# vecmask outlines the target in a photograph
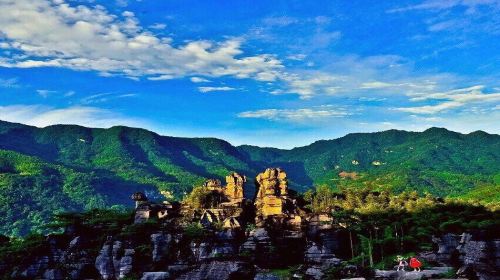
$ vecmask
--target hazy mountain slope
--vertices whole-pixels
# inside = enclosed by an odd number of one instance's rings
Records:
[[[146,191],[149,197],[159,198],[159,191],[165,191],[179,198],[194,185],[199,184],[206,178],[222,178],[229,172],[236,171],[247,175],[250,180],[247,185],[246,194],[250,198],[255,191],[252,180],[259,171],[269,166],[283,167],[288,173],[292,188],[302,191],[316,184],[326,184],[336,187],[358,187],[367,186],[377,189],[428,191],[436,195],[464,196],[480,200],[483,194],[494,193],[499,190],[500,172],[500,136],[477,132],[466,135],[437,128],[433,128],[421,133],[391,130],[377,133],[357,133],[333,140],[321,140],[310,145],[290,150],[249,146],[234,147],[225,141],[213,138],[187,138],[167,137],[142,129],[117,126],[107,129],[98,129],[69,125],[59,125],[40,128],[0,121],[0,213],[3,227],[0,232],[12,234],[20,234],[43,223],[52,212],[62,210],[80,210],[97,206],[132,205],[128,195],[137,190]],[[347,172],[352,179],[338,177],[341,171]],[[13,227],[6,226],[14,223]]]

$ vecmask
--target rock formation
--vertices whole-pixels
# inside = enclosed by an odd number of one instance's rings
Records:
[[[246,176],[239,175],[238,173],[234,172],[224,178],[226,179],[226,184],[227,184],[224,192],[231,202],[241,202],[243,199],[243,194],[244,196],[243,189],[244,183],[246,183]]]
[[[255,183],[258,190],[255,201],[257,216],[261,216],[265,218],[272,215],[279,215],[284,214],[286,200],[288,193],[288,185],[286,173],[279,168],[268,168],[262,173],[258,174],[255,180]]]
[[[151,218],[155,217],[159,219],[165,218],[170,214],[178,210],[171,203],[167,202],[159,203],[155,203],[149,202],[145,194],[141,192],[137,192],[132,195],[131,199],[135,201],[136,205],[135,215],[134,222],[137,223],[143,223]]]
[[[193,207],[185,204],[183,211],[185,215],[188,213],[199,212],[199,221],[202,226],[206,228],[212,228],[215,226],[221,226],[227,229],[233,229],[241,227],[239,219],[243,212],[242,205],[245,201],[243,194],[244,190],[244,184],[246,181],[246,177],[235,172],[234,172],[226,176],[226,186],[222,186],[221,181],[217,179],[207,179],[202,187],[209,191],[204,199],[207,203],[203,203],[201,209],[192,209]]]
[[[208,179],[204,182],[203,186],[208,189],[212,191],[222,191],[222,185],[220,180],[216,179]]]

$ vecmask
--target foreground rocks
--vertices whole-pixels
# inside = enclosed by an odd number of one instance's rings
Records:
[[[368,279],[412,279],[431,278],[448,273],[451,269],[458,270],[458,276],[483,280],[498,279],[500,263],[500,240],[477,233],[449,234],[433,238],[437,250],[420,253],[419,258],[437,267],[426,268],[421,272],[386,270],[364,271],[359,267],[347,264],[350,253],[348,232],[335,226],[332,216],[325,213],[315,214],[301,208],[299,200],[288,188],[287,175],[281,168],[268,168],[254,179],[258,190],[254,202],[243,198],[246,177],[237,173],[232,173],[226,177],[226,186],[216,179],[207,180],[203,186],[210,199],[202,200],[201,207],[149,202],[143,193],[135,193],[132,197],[137,204],[133,218],[126,227],[110,230],[109,235],[93,236],[93,229],[68,231],[58,236],[48,236],[43,253],[33,257],[31,263],[21,264],[9,275],[14,279],[132,279],[155,280],[173,279],[200,280],[258,279],[263,280],[288,279],[332,279],[338,276],[355,279],[363,275]],[[278,268],[282,270],[280,275],[272,271]],[[0,264],[0,272],[8,270]]]

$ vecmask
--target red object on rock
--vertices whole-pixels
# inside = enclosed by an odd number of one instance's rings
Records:
[[[409,266],[414,269],[416,268],[420,268],[422,265],[422,264],[417,258],[413,257],[410,259]]]

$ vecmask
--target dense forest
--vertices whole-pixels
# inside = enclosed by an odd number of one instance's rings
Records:
[[[251,199],[256,191],[252,181],[258,170],[271,166],[283,167],[290,175],[290,188],[302,193],[315,186],[326,186],[334,191],[346,189],[366,189],[379,192],[401,193],[405,191],[415,191],[421,195],[428,193],[438,197],[452,197],[466,200],[494,203],[500,201],[500,136],[488,134],[480,131],[468,134],[455,133],[441,128],[432,128],[420,133],[392,130],[376,133],[362,133],[350,134],[338,139],[318,141],[308,146],[287,150],[249,146],[235,147],[225,141],[214,138],[182,138],[162,136],[146,130],[119,126],[106,129],[97,129],[71,125],[58,125],[41,128],[0,121],[0,234],[23,236],[32,230],[43,232],[43,226],[53,214],[68,211],[79,211],[105,207],[119,209],[133,206],[128,196],[135,191],[142,191],[154,199],[180,199],[207,178],[221,178],[230,172],[235,171],[248,176],[249,180],[245,187],[245,195]]]

